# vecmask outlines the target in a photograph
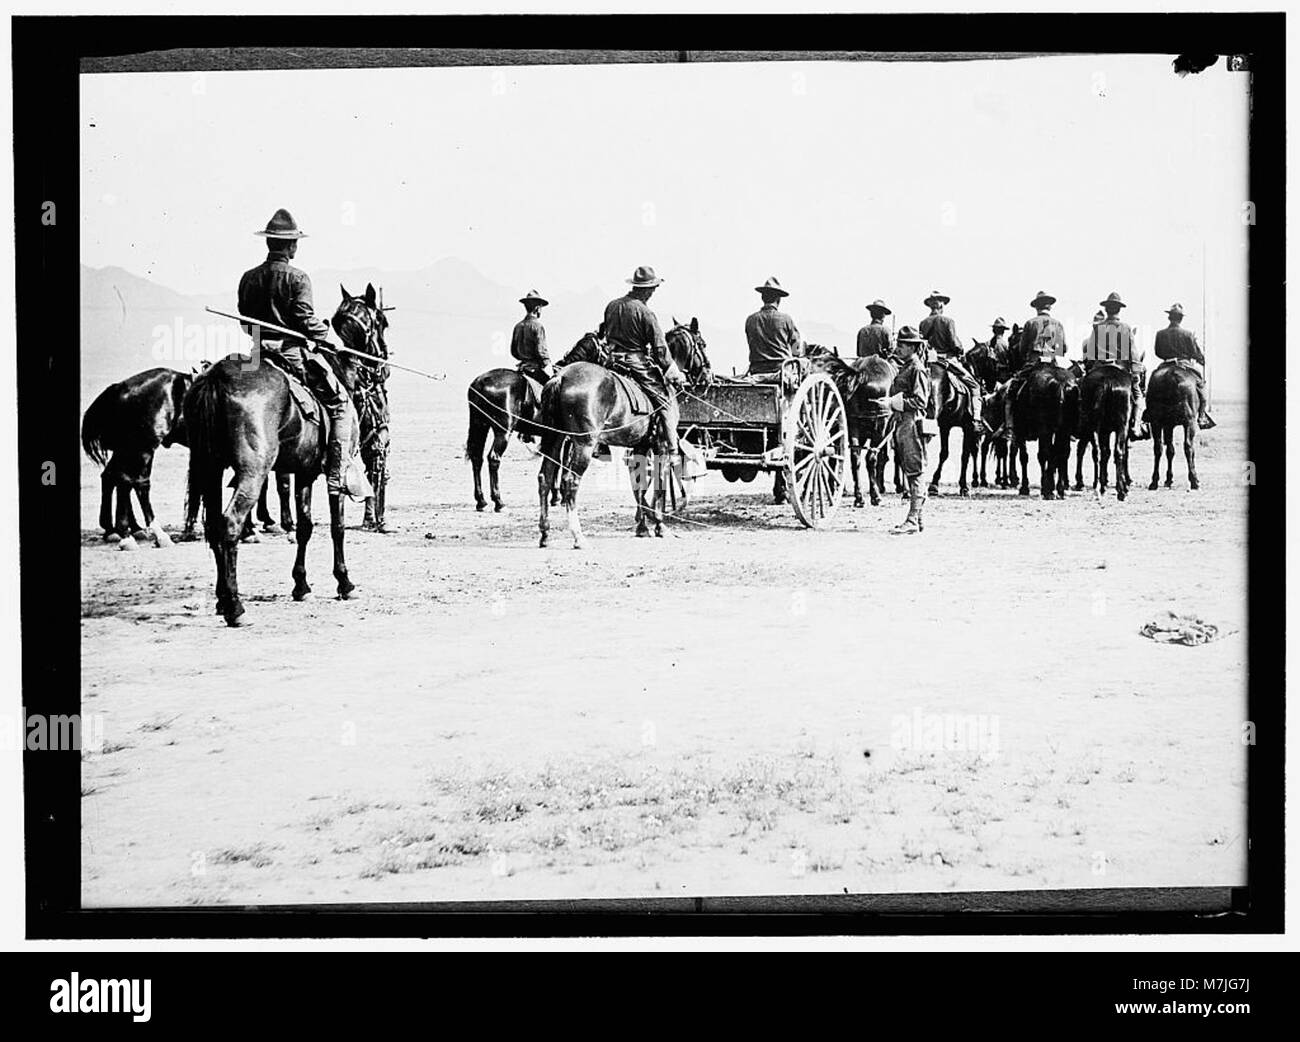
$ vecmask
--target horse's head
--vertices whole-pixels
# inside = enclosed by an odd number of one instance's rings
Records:
[[[684,375],[689,385],[695,386],[706,385],[712,382],[711,366],[707,356],[707,345],[699,330],[698,318],[692,318],[689,325],[678,323],[674,318],[674,325],[665,337],[673,360]]]
[[[577,362],[589,362],[603,365],[608,353],[608,348],[604,338],[604,324],[602,323],[598,331],[585,333],[575,344],[556,364],[556,368],[562,368]]]
[[[352,350],[372,355],[379,358],[387,358],[389,354],[385,340],[385,332],[388,326],[386,311],[393,309],[383,307],[373,284],[367,284],[365,294],[358,296],[352,295],[340,284],[342,299],[331,321],[332,327],[345,346]]]

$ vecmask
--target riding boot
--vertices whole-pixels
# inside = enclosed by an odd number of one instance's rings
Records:
[[[890,534],[897,535],[909,535],[918,534],[923,530],[922,509],[925,498],[925,492],[920,474],[907,476],[909,495],[909,512],[904,521],[890,530]]]
[[[1217,424],[1210,416],[1208,412],[1208,404],[1204,395],[1202,393],[1199,399],[1199,407],[1197,423],[1200,430],[1206,430],[1214,428]]]
[[[1145,415],[1145,400],[1139,380],[1133,379],[1133,407],[1130,418],[1130,432],[1129,437],[1131,441],[1138,441],[1150,438],[1150,430]]]
[[[325,473],[328,493],[332,494],[347,492],[344,477],[345,454],[345,439],[350,432],[350,419],[345,398],[327,406],[331,423],[325,463]]]

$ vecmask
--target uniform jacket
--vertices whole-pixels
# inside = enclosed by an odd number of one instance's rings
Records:
[[[751,373],[768,373],[778,371],[782,360],[799,356],[802,352],[802,339],[793,319],[790,315],[769,304],[764,304],[760,310],[747,317],[745,329],[749,350],[749,368]]]
[[[1023,365],[1029,365],[1044,361],[1053,361],[1056,357],[1065,355],[1067,351],[1064,328],[1061,322],[1048,314],[1037,314],[1027,321],[1022,331],[1019,348]]]
[[[948,315],[940,313],[929,315],[922,319],[918,327],[920,335],[926,338],[932,351],[944,355],[962,355],[963,351],[954,320]]]
[[[931,395],[931,382],[928,367],[919,363],[919,357],[914,354],[907,364],[901,367],[895,376],[890,388],[890,398],[901,393],[903,406],[899,429],[915,427],[913,421],[929,416],[932,408]]]
[[[539,318],[532,315],[528,315],[513,327],[510,350],[512,356],[519,361],[535,365],[546,366],[550,363],[544,328]]]
[[[1167,328],[1159,331],[1155,334],[1154,354],[1161,359],[1185,359],[1204,364],[1204,356],[1194,333],[1179,326],[1171,325]]]
[[[1133,365],[1140,365],[1144,356],[1130,326],[1116,318],[1108,318],[1093,327],[1093,332],[1085,348],[1084,361],[1115,362],[1127,368]]]
[[[315,314],[310,280],[306,273],[291,265],[286,254],[273,249],[262,264],[244,273],[240,281],[238,293],[238,312],[249,317],[265,320],[302,333],[308,338],[325,339],[330,327]],[[280,334],[270,333],[265,339],[281,341],[280,352],[292,366],[301,370],[303,363],[302,342],[281,339]]]
[[[889,329],[882,323],[873,322],[859,329],[857,336],[856,347],[857,356],[862,357],[873,355],[886,355],[890,353],[892,345]]]

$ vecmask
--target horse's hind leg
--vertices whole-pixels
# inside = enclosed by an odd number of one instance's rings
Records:
[[[1019,496],[1030,496],[1030,491],[1028,480],[1028,454],[1027,443],[1023,440],[1018,439],[1012,450],[1019,456],[1020,481],[1018,491]]]
[[[650,469],[651,461],[648,453],[632,450],[627,453],[626,460],[635,508],[635,535],[639,538],[644,538],[650,535],[647,519],[650,509],[646,499],[646,490],[650,482]]]
[[[854,492],[853,503],[854,507],[860,508],[865,505],[860,486],[860,473],[862,446],[860,437],[850,436],[850,459]],[[872,490],[872,497],[874,502],[874,490]],[[870,474],[867,480],[870,486]]]
[[[505,508],[501,497],[499,487],[499,471],[501,459],[508,446],[509,432],[504,430],[494,430],[494,437],[492,446],[487,456],[489,473],[491,498],[494,504],[494,511],[499,512]]]
[[[1165,427],[1164,435],[1166,458],[1166,473],[1165,488],[1172,488],[1173,482],[1173,463],[1175,452],[1173,440],[1173,425]]]
[[[1084,435],[1079,438],[1076,451],[1076,467],[1074,491],[1083,491],[1084,487],[1082,475],[1082,468],[1084,455],[1087,449],[1090,439],[1089,435]]]
[[[1150,428],[1151,432],[1154,458],[1152,477],[1148,489],[1156,491],[1159,487],[1162,441],[1162,425],[1153,423]]]
[[[1098,433],[1099,451],[1100,455],[1097,478],[1097,483],[1099,487],[1099,493],[1104,496],[1109,483],[1109,469],[1111,458],[1111,440],[1109,432],[1103,432]]]
[[[287,473],[276,473],[275,478],[280,511],[280,527],[285,534],[294,532],[293,508],[291,502],[291,495],[290,484],[291,476]]]
[[[268,502],[268,491],[270,479],[270,474],[264,481],[258,496],[256,508],[256,519],[261,525],[264,531],[270,532],[276,527],[270,512]]]
[[[258,499],[258,491],[264,487],[265,473],[241,475],[225,513],[221,516],[218,534],[224,548],[224,572],[226,587],[226,605],[223,614],[228,626],[234,627],[244,624],[239,620],[245,611],[238,591],[237,560],[240,537]]]
[[[941,427],[940,434],[940,452],[939,459],[928,489],[928,495],[932,497],[938,495],[940,479],[943,467],[949,456],[949,445],[950,427]]]
[[[1184,453],[1188,470],[1189,485],[1192,490],[1196,490],[1200,487],[1195,462],[1195,435],[1197,429],[1193,421],[1189,420],[1184,427]]]
[[[99,525],[103,533],[104,540],[108,540],[116,535],[113,514],[113,494],[116,478],[107,464],[101,474],[101,504],[99,516]]]
[[[470,463],[473,475],[475,504],[478,511],[482,511],[487,507],[482,488],[482,469],[484,449],[489,431],[488,421],[471,405],[466,450],[466,456]]]
[[[157,518],[151,504],[150,496],[153,453],[149,452],[145,458],[140,475],[133,484],[145,518],[146,530],[158,548],[163,549],[172,546],[172,541]]]
[[[300,602],[312,589],[307,581],[305,563],[307,546],[313,532],[313,523],[311,514],[312,482],[299,478],[295,485],[295,495],[297,519],[296,541],[297,549],[292,574],[294,580],[293,599]]]
[[[114,477],[114,488],[117,498],[114,531],[118,537],[120,550],[131,551],[139,549],[133,534],[138,528],[131,504],[132,483],[119,471]]]
[[[573,438],[570,443],[570,453],[567,460],[561,484],[561,497],[566,509],[569,530],[574,542],[574,549],[586,549],[586,539],[582,531],[577,502],[578,489],[583,476],[590,462],[595,446],[586,439]]]

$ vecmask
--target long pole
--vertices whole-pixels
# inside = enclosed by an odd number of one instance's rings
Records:
[[[1207,321],[1206,243],[1203,237],[1202,250],[1202,327],[1204,366],[1204,372],[1206,387],[1206,408],[1208,412],[1211,400],[1211,375],[1208,346],[1209,332]]]
[[[340,345],[336,346],[324,341],[267,321],[253,318],[236,313],[229,313],[207,306],[206,311],[228,319],[274,331],[296,340],[305,340],[319,345],[330,351],[349,354],[376,364],[390,367],[409,372],[435,381],[446,380],[447,373],[435,374],[412,367],[403,365]]]

